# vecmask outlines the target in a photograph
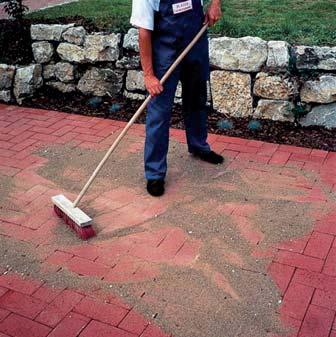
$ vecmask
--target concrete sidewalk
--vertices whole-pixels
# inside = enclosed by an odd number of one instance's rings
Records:
[[[125,123],[50,111],[0,105],[0,273],[0,336],[23,337],[31,336],[102,337],[235,337],[336,337],[336,174],[336,153],[215,135],[208,136],[212,147],[225,155],[225,165],[213,167],[187,155],[183,130],[172,130],[166,195],[158,199],[151,198],[145,192],[143,176],[142,150],[144,141],[144,127],[136,124],[102,172],[80,207],[93,217],[97,236],[88,242],[82,242],[53,213],[50,197],[61,192],[72,200]]]

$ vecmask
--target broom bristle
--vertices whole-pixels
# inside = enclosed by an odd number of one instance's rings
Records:
[[[91,225],[86,227],[81,227],[77,225],[74,221],[59,208],[55,205],[54,206],[54,210],[57,216],[63,219],[64,222],[72,229],[73,229],[82,240],[87,240],[90,238],[95,236],[96,234],[94,229]]]
[[[76,232],[83,240],[87,240],[95,236],[96,234],[94,228],[91,226],[80,228],[82,227],[77,226]]]
[[[63,217],[63,211],[60,209],[55,205],[54,206],[54,210],[57,216],[61,218]]]

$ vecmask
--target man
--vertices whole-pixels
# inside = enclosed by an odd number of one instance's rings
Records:
[[[212,0],[205,15],[203,11],[203,0],[133,0],[131,24],[139,28],[139,42],[141,62],[144,73],[145,86],[153,98],[148,106],[146,123],[145,160],[145,176],[147,180],[147,191],[153,196],[161,196],[164,192],[164,181],[167,170],[167,154],[168,150],[170,121],[173,103],[178,82],[182,82],[182,104],[189,152],[200,159],[213,164],[219,164],[223,162],[223,157],[212,151],[207,141],[207,114],[206,110],[207,94],[207,81],[209,77],[209,55],[207,35],[205,33],[162,87],[159,81],[170,66],[193,39],[205,23],[212,25],[221,17],[221,0]]]

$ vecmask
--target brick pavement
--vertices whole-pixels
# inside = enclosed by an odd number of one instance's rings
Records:
[[[98,236],[87,244],[73,238],[73,234],[65,229],[51,209],[50,197],[61,190],[58,185],[37,173],[49,160],[36,154],[36,150],[48,144],[69,145],[85,149],[105,149],[125,123],[120,122],[13,106],[0,105],[0,176],[14,182],[5,204],[0,208],[0,238],[25,249],[32,248],[42,273],[30,273],[30,277],[22,276],[28,272],[8,266],[0,266],[0,336],[23,337],[29,331],[31,336],[71,336],[164,337],[173,332],[172,325],[163,323],[171,316],[163,314],[163,320],[148,319],[142,314],[149,313],[136,303],[143,299],[153,307],[159,306],[160,298],[142,291],[142,282],[156,278],[165,273],[161,266],[200,270],[211,279],[212,285],[236,301],[240,301],[242,290],[220,271],[201,263],[205,243],[202,237],[193,237],[193,233],[168,222],[166,226],[152,227],[151,223],[166,212],[176,200],[191,201],[190,194],[180,191],[179,183],[172,183],[163,199],[150,199],[142,190],[124,186],[102,193],[93,193],[88,199],[91,208],[97,211]],[[267,269],[279,292],[281,304],[276,311],[284,327],[290,328],[290,332],[269,332],[268,337],[334,337],[336,333],[336,225],[335,193],[336,189],[336,153],[215,135],[209,136],[212,147],[226,157],[228,169],[249,172],[251,186],[259,180],[281,195],[282,188],[299,193],[285,197],[308,206],[309,215],[313,220],[313,227],[303,235],[261,246],[266,239],[265,231],[255,226],[253,215],[260,206],[256,204],[210,200],[204,205],[199,201],[187,205],[192,211],[202,213],[212,203],[220,213],[230,217],[240,238],[250,247],[251,255],[267,261]],[[71,283],[52,286],[45,275],[55,277],[66,270],[72,278],[84,279],[83,284],[99,279],[90,289]],[[127,153],[141,153],[144,133],[143,125],[135,125],[131,130]],[[240,252],[223,248],[223,262],[237,269],[246,267],[246,259]],[[119,285],[136,285],[131,302],[115,293]],[[172,130],[171,137],[180,144],[185,142],[183,130]],[[227,192],[236,190],[235,183],[222,182],[220,186]],[[171,313],[178,307],[177,303],[166,303]],[[111,291],[107,291],[102,284],[112,285]],[[263,191],[262,197],[268,198],[271,192]],[[212,243],[213,247],[222,243],[214,239]],[[67,175],[76,179],[74,172],[69,171]],[[135,228],[142,230],[132,232],[122,231]],[[216,170],[218,177],[226,173]],[[162,325],[167,334],[156,325]]]
[[[28,0],[24,1],[24,3],[28,7],[30,11],[34,11],[45,8],[50,7],[61,5],[67,3],[73,2],[79,0]],[[3,8],[4,4],[0,4],[0,19],[2,19],[6,18],[6,15]]]

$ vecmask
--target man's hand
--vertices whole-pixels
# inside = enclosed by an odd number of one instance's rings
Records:
[[[161,85],[159,80],[153,75],[145,75],[144,78],[146,88],[150,94],[153,97],[160,94],[163,90],[163,86]]]
[[[211,4],[209,5],[205,18],[205,22],[203,23],[207,24],[208,23],[210,27],[212,26],[222,17],[221,2],[220,0],[212,0]]]
[[[163,90],[163,87],[160,82],[157,78],[154,73],[153,67],[152,50],[152,31],[146,29],[140,28],[139,31],[139,42],[141,62],[144,74],[144,80],[146,88],[152,97],[160,94]]]

